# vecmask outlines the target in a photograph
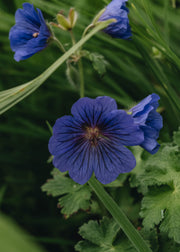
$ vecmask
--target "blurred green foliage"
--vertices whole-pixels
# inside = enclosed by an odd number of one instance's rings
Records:
[[[82,212],[66,220],[61,216],[56,208],[56,200],[47,197],[39,189],[49,175],[51,166],[45,162],[49,156],[47,145],[50,134],[46,125],[46,119],[53,125],[56,118],[69,113],[71,105],[79,98],[79,88],[71,85],[66,77],[66,64],[64,64],[34,93],[1,116],[0,131],[1,140],[0,151],[1,173],[0,186],[5,190],[0,192],[1,210],[13,218],[25,229],[29,231],[36,241],[41,242],[48,252],[61,251],[65,252],[74,251],[73,246],[80,239],[77,234],[78,228],[86,220],[91,218]],[[155,60],[160,66],[177,95],[180,91],[179,79],[180,75],[179,68],[168,59],[165,54],[158,52],[155,43],[153,48],[153,40],[147,41],[145,38],[140,47],[134,40],[127,41],[112,39],[103,33],[99,33],[84,46],[85,50],[103,55],[108,64],[106,74],[100,75],[93,69],[91,63],[83,58],[85,82],[85,96],[95,97],[99,95],[107,95],[115,98],[120,108],[128,108],[150,93],[155,92],[161,96],[161,110],[164,120],[164,128],[160,136],[161,141],[168,141],[178,126],[178,119],[174,112],[173,106],[169,101],[167,95],[160,84],[160,80],[154,70],[143,57],[143,53],[146,52],[146,59]],[[1,0],[0,5],[0,77],[0,90],[4,90],[29,81],[38,76],[61,55],[56,46],[52,45],[42,52],[25,61],[15,62],[13,58],[13,53],[10,48],[8,37],[9,30],[14,23],[14,14],[17,8],[21,8],[24,1],[20,0]],[[80,39],[83,30],[91,21],[96,13],[110,1],[82,0],[75,1],[65,0],[32,0],[31,3],[42,10],[45,18],[49,21],[54,21],[57,13],[62,9],[67,14],[70,7],[75,6],[79,16],[74,32],[76,40]],[[174,8],[171,1],[151,0],[150,3],[157,27],[163,38],[176,55],[180,57],[180,39],[179,34],[180,24],[179,20],[180,10],[180,1],[176,1],[176,8]],[[129,0],[130,12],[129,16],[133,26],[134,34],[141,33],[148,38],[147,27],[136,15]],[[57,36],[68,50],[71,46],[69,34],[54,28]],[[141,1],[133,1],[144,20],[148,21]],[[135,191],[128,188],[124,193],[135,198],[134,206],[138,201],[140,197]],[[138,218],[137,213],[132,219],[135,224]],[[116,189],[113,193],[118,198]],[[119,204],[125,205],[123,200]],[[128,209],[128,205],[124,210]]]

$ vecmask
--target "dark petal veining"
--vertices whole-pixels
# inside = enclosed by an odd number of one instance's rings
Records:
[[[116,102],[111,97],[99,97],[95,99],[85,98],[79,99],[72,107],[71,111],[73,116],[64,116],[56,120],[56,122],[53,128],[53,135],[49,141],[49,151],[54,156],[53,163],[61,172],[68,171],[71,178],[75,181],[80,184],[86,183],[94,172],[99,181],[105,184],[113,181],[120,173],[129,172],[135,167],[135,159],[132,153],[122,145],[136,145],[141,144],[144,139],[144,135],[137,125],[135,125],[132,117],[122,110],[117,110]]]
[[[15,15],[16,23],[11,29],[9,33],[10,44],[11,48],[15,53],[14,58],[17,61],[23,60],[28,58],[35,54],[36,53],[44,49],[48,44],[48,39],[50,38],[51,34],[50,30],[46,24],[41,11],[39,9],[35,10],[32,4],[26,3],[23,4],[23,9],[19,9],[17,10]]]

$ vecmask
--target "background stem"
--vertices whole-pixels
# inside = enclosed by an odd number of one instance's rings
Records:
[[[78,62],[79,73],[80,81],[80,96],[81,98],[84,97],[84,81],[83,68],[82,59],[80,58]]]

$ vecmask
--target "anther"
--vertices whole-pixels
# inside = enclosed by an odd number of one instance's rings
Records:
[[[36,38],[38,37],[39,33],[37,32],[35,33],[33,33],[33,37]]]

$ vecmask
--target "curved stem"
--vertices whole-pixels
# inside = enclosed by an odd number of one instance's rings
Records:
[[[89,29],[93,28],[94,26],[95,25],[91,24],[90,25],[86,27],[82,35],[82,38],[85,36]]]
[[[132,243],[137,250],[137,251],[142,252],[152,252],[152,251],[148,246],[144,240],[132,224],[126,216],[122,211],[117,204],[112,198],[105,190],[101,184],[93,177],[91,177],[91,178],[88,182],[91,187],[95,192],[106,208],[111,214],[112,216],[116,221]]]
[[[67,52],[66,51],[64,47],[60,41],[55,37],[53,37],[53,41],[55,41],[58,46],[63,53]]]

